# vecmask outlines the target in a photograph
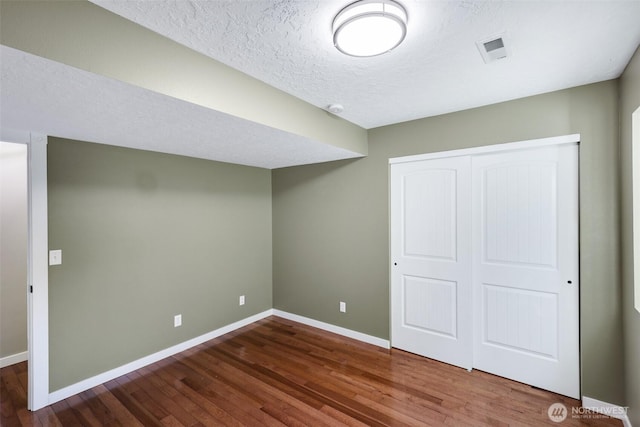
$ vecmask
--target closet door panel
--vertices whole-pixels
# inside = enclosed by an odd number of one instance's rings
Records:
[[[469,369],[472,362],[472,345],[470,269],[471,265],[470,242],[470,161],[468,157],[460,157],[394,165],[391,170],[392,264],[391,269],[392,295],[392,345],[398,348]]]
[[[474,367],[489,372],[574,397],[579,397],[578,314],[578,251],[577,146],[565,145],[540,149],[476,156],[472,159],[473,195],[473,246],[474,250],[473,277],[475,321],[474,344]]]

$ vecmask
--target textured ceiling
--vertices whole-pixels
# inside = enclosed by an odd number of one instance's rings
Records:
[[[615,78],[620,75],[640,42],[640,0],[490,1],[461,0],[441,1],[400,0],[409,13],[409,32],[403,44],[390,53],[372,58],[354,58],[340,54],[331,44],[331,19],[351,0],[91,0],[98,5],[322,109],[332,103],[344,104],[343,118],[367,129]],[[4,129],[29,130],[51,135],[267,168],[273,168],[359,157],[356,153],[273,128],[43,58],[1,46],[0,126]],[[489,64],[483,62],[475,43],[503,33],[509,57]]]
[[[342,117],[365,128],[370,128],[460,110],[619,77],[640,42],[640,0],[610,1],[432,1],[400,0],[409,13],[409,26],[407,38],[402,45],[390,53],[375,58],[353,58],[340,54],[331,44],[331,22],[336,13],[350,2],[333,0],[130,0],[126,1],[92,0],[96,4],[321,108],[331,103],[341,103],[346,107]],[[505,33],[505,44],[510,54],[508,58],[489,64],[483,62],[475,43],[501,33]]]
[[[16,129],[26,129],[44,134],[100,143],[188,156],[271,169],[295,165],[330,161],[361,156],[355,153],[232,116],[115,80],[84,71],[0,45],[0,70],[2,78],[2,108],[0,112],[1,123]]]

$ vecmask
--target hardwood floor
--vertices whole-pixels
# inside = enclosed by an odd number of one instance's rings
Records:
[[[472,372],[397,350],[386,350],[276,317],[270,317],[226,335],[35,412],[26,410],[27,362],[0,369],[1,426],[7,426],[280,426],[365,426],[407,425],[412,426],[493,426],[522,425],[605,426],[622,425],[620,421],[592,414],[572,419],[571,408],[580,406],[578,401],[478,371]],[[568,407],[569,417],[560,424],[552,422],[547,415],[548,407],[557,401]]]

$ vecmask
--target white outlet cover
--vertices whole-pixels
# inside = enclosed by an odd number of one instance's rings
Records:
[[[245,296],[243,295],[239,297],[239,305],[241,305],[241,306],[245,304]]]
[[[346,312],[346,302],[342,302],[341,300],[340,305],[340,312]]]
[[[62,263],[62,252],[59,248],[58,250],[50,250],[49,253],[49,264],[50,266],[55,265],[61,265]]]
[[[182,322],[182,318],[181,314],[179,315],[174,316],[174,327],[178,327],[181,326]]]

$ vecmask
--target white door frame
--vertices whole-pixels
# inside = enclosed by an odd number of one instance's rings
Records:
[[[48,317],[48,221],[47,198],[47,135],[11,129],[3,128],[0,133],[0,141],[25,144],[27,148],[27,202],[28,228],[27,281],[29,288],[27,294],[28,375],[27,408],[34,411],[49,405],[49,360]]]
[[[28,149],[28,268],[28,283],[32,290],[28,294],[28,409],[34,411],[49,405],[49,360],[48,287],[48,229],[47,180],[47,139],[45,135],[32,133],[29,138]]]
[[[580,134],[572,134],[563,136],[545,138],[515,142],[498,144],[462,149],[435,152],[417,155],[394,158],[389,158],[389,164],[405,163],[432,159],[448,157],[465,156],[478,154],[495,153],[503,151],[510,151],[527,149],[564,144],[574,144],[580,142]]]

